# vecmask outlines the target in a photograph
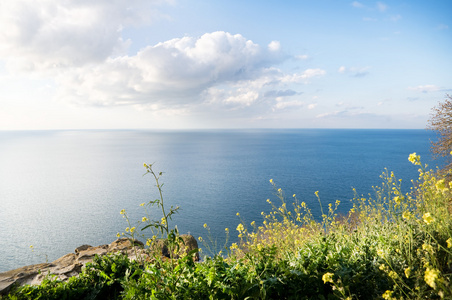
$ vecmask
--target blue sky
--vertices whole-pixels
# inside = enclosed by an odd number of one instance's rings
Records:
[[[450,54],[452,47],[452,1],[421,1],[239,1],[133,0],[61,1],[3,0],[0,6],[0,130],[31,129],[149,128],[157,129],[228,128],[425,128],[432,107],[452,92],[452,60]]]

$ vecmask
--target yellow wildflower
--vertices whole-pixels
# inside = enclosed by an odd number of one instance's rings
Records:
[[[322,277],[322,279],[326,285],[327,282],[334,283],[333,280],[333,278],[332,278],[334,274],[329,272],[325,273]]]
[[[389,275],[389,277],[393,279],[397,279],[397,273],[391,270],[388,275]]]
[[[440,273],[439,270],[435,269],[431,269],[430,267],[427,267],[427,269],[425,272],[424,279],[427,284],[434,289],[436,289],[436,282],[435,282],[438,277]]]
[[[404,271],[406,278],[409,278],[411,273],[411,268],[409,267],[404,270]]]
[[[251,224],[251,226],[255,226],[255,221],[252,221]]]
[[[144,206],[146,204],[144,202],[140,204],[140,206]]]
[[[384,257],[384,251],[380,249],[377,250],[377,255],[381,257]]]
[[[386,300],[392,299],[392,297],[393,291],[388,290],[387,289],[383,295],[382,294],[383,299],[388,299]]]
[[[236,229],[237,231],[242,232],[244,231],[244,227],[243,224],[240,223],[240,225],[239,223]]]
[[[444,190],[445,188],[445,180],[443,179],[439,180],[438,180],[435,185],[436,189],[440,191]]]
[[[125,213],[125,209],[122,209],[120,212],[121,215],[124,215]]]
[[[403,218],[406,219],[410,219],[411,215],[409,211],[404,211],[402,215]]]
[[[319,191],[317,191],[314,193],[316,196],[317,197],[319,197]]]
[[[229,231],[229,229],[227,228],[225,228],[225,232],[228,233]]]
[[[432,223],[434,220],[434,219],[429,212],[428,212],[424,214],[423,217],[424,222],[428,225]]]
[[[206,223],[202,226],[205,228],[207,228],[207,224]]]
[[[239,212],[237,212],[236,215],[239,216],[240,216]]]
[[[273,179],[270,179],[269,181],[272,185],[273,183]]]
[[[129,232],[130,228],[128,227],[124,230],[127,232]]]
[[[296,196],[296,194],[293,194],[294,199]]]
[[[433,252],[433,247],[429,244],[424,243],[422,246],[422,249],[428,252]]]
[[[132,233],[134,232],[136,228],[134,227],[133,226],[130,230],[131,234]]]
[[[143,217],[142,220],[142,222],[144,222],[148,221],[148,218],[147,217]]]
[[[119,232],[115,235],[119,238],[121,236]]]
[[[202,237],[198,237],[198,239],[201,243],[203,241]]]
[[[411,163],[416,165],[420,165],[420,155],[416,155],[416,153],[415,152],[410,154],[408,159]]]
[[[450,238],[446,241],[447,243],[447,247],[450,248],[452,247],[452,238]]]

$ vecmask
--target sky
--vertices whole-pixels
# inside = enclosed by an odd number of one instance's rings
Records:
[[[433,107],[452,93],[452,1],[436,0],[353,1],[331,0],[266,1],[248,0],[209,1],[197,0],[1,0],[0,8],[0,130],[83,129],[206,129],[231,128],[425,128]]]

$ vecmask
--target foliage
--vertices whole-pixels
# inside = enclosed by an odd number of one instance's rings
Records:
[[[431,151],[437,156],[449,158],[452,150],[452,96],[446,95],[445,100],[432,109],[431,117],[429,120],[429,124],[428,128],[437,132],[438,138],[437,142],[432,142],[432,146]],[[448,171],[452,169],[452,162],[448,159],[448,164],[444,168],[444,170]]]
[[[19,288],[9,295],[7,299],[102,299],[106,297],[112,299],[383,299],[452,299],[452,221],[451,212],[452,184],[448,184],[442,174],[436,171],[427,170],[416,153],[411,153],[408,160],[419,168],[419,177],[409,193],[402,194],[402,181],[397,179],[393,173],[386,170],[382,175],[382,185],[375,187],[373,196],[364,197],[355,192],[353,207],[346,216],[337,216],[338,201],[328,205],[328,211],[322,214],[320,221],[316,221],[305,203],[298,203],[296,195],[291,196],[293,203],[289,205],[283,191],[271,180],[277,201],[267,200],[273,209],[269,214],[262,213],[264,219],[260,227],[254,221],[249,225],[241,219],[236,229],[241,243],[232,244],[227,250],[227,256],[223,257],[221,252],[215,253],[200,263],[195,263],[192,258],[196,250],[179,259],[156,256],[152,261],[131,261],[120,255],[97,258],[80,276],[63,283],[48,279],[40,286]],[[163,226],[163,234],[171,232],[168,227]],[[156,228],[161,229],[163,224],[156,221]],[[209,239],[213,245],[216,250],[215,239]],[[131,228],[126,232],[134,238]],[[163,205],[162,194],[159,202]]]

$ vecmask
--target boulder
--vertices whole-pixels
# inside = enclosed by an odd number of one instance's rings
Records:
[[[128,255],[130,260],[136,260],[138,255],[142,259],[148,259],[151,252],[143,250],[144,244],[138,240],[133,241],[126,238],[119,238],[110,244],[93,247],[89,245],[84,245],[77,247],[73,253],[69,253],[50,263],[44,263],[27,266],[1,273],[0,274],[0,295],[7,294],[13,285],[23,285],[28,284],[39,285],[47,275],[54,275],[58,279],[64,281],[71,277],[76,276],[82,271],[82,267],[93,260],[96,255],[100,256],[120,252]],[[190,235],[180,235],[184,242],[175,258],[178,258],[192,250],[199,248],[196,239]],[[162,256],[169,255],[168,250],[162,239],[154,245],[152,253],[161,253]],[[199,260],[199,255],[197,252],[194,260]]]

